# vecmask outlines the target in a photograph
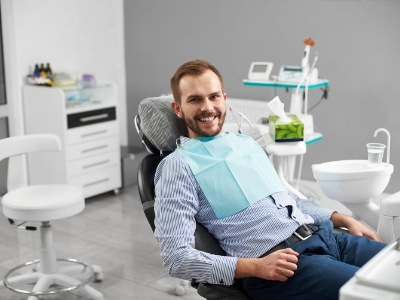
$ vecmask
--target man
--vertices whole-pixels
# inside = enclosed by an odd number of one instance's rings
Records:
[[[221,75],[217,69],[206,61],[194,60],[181,65],[170,81],[174,99],[172,106],[178,117],[184,119],[188,128],[188,137],[182,137],[177,141],[178,149],[161,161],[155,176],[156,195],[155,210],[155,234],[160,244],[164,264],[170,275],[190,280],[229,285],[241,277],[243,286],[252,299],[337,299],[339,289],[360,267],[385,246],[374,232],[352,218],[318,206],[309,200],[295,198],[287,193],[264,152],[251,138],[243,135],[221,133],[226,114],[226,96]],[[194,234],[196,219],[216,237],[228,256],[224,257],[198,251],[194,247]],[[350,233],[333,233],[332,227],[347,227]]]

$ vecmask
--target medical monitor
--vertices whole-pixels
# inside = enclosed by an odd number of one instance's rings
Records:
[[[271,62],[252,62],[252,63],[249,70],[248,77],[249,80],[260,81],[268,81],[273,67],[273,63]]]

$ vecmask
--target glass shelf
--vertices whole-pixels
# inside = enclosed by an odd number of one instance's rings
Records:
[[[66,109],[68,113],[80,112],[88,110],[97,109],[113,106],[115,105],[116,94],[112,84],[99,84],[92,87],[78,87],[71,89],[61,89],[64,94],[65,98],[65,103]]]

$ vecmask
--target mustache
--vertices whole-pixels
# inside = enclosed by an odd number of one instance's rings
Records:
[[[198,113],[200,114],[196,115],[196,118],[205,118],[218,116],[222,113],[218,112],[201,112],[203,113]]]

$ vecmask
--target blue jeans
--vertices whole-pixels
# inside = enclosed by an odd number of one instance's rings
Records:
[[[319,227],[319,231],[305,241],[298,242],[288,246],[300,254],[295,273],[285,282],[268,280],[252,277],[246,278],[242,280],[242,285],[251,299],[258,300],[264,300],[277,299],[282,300],[293,299],[318,300],[339,299],[339,288],[344,284],[354,275],[356,271],[387,245],[383,243],[376,242],[364,237],[356,236],[346,233],[333,233],[332,222],[327,222]]]

